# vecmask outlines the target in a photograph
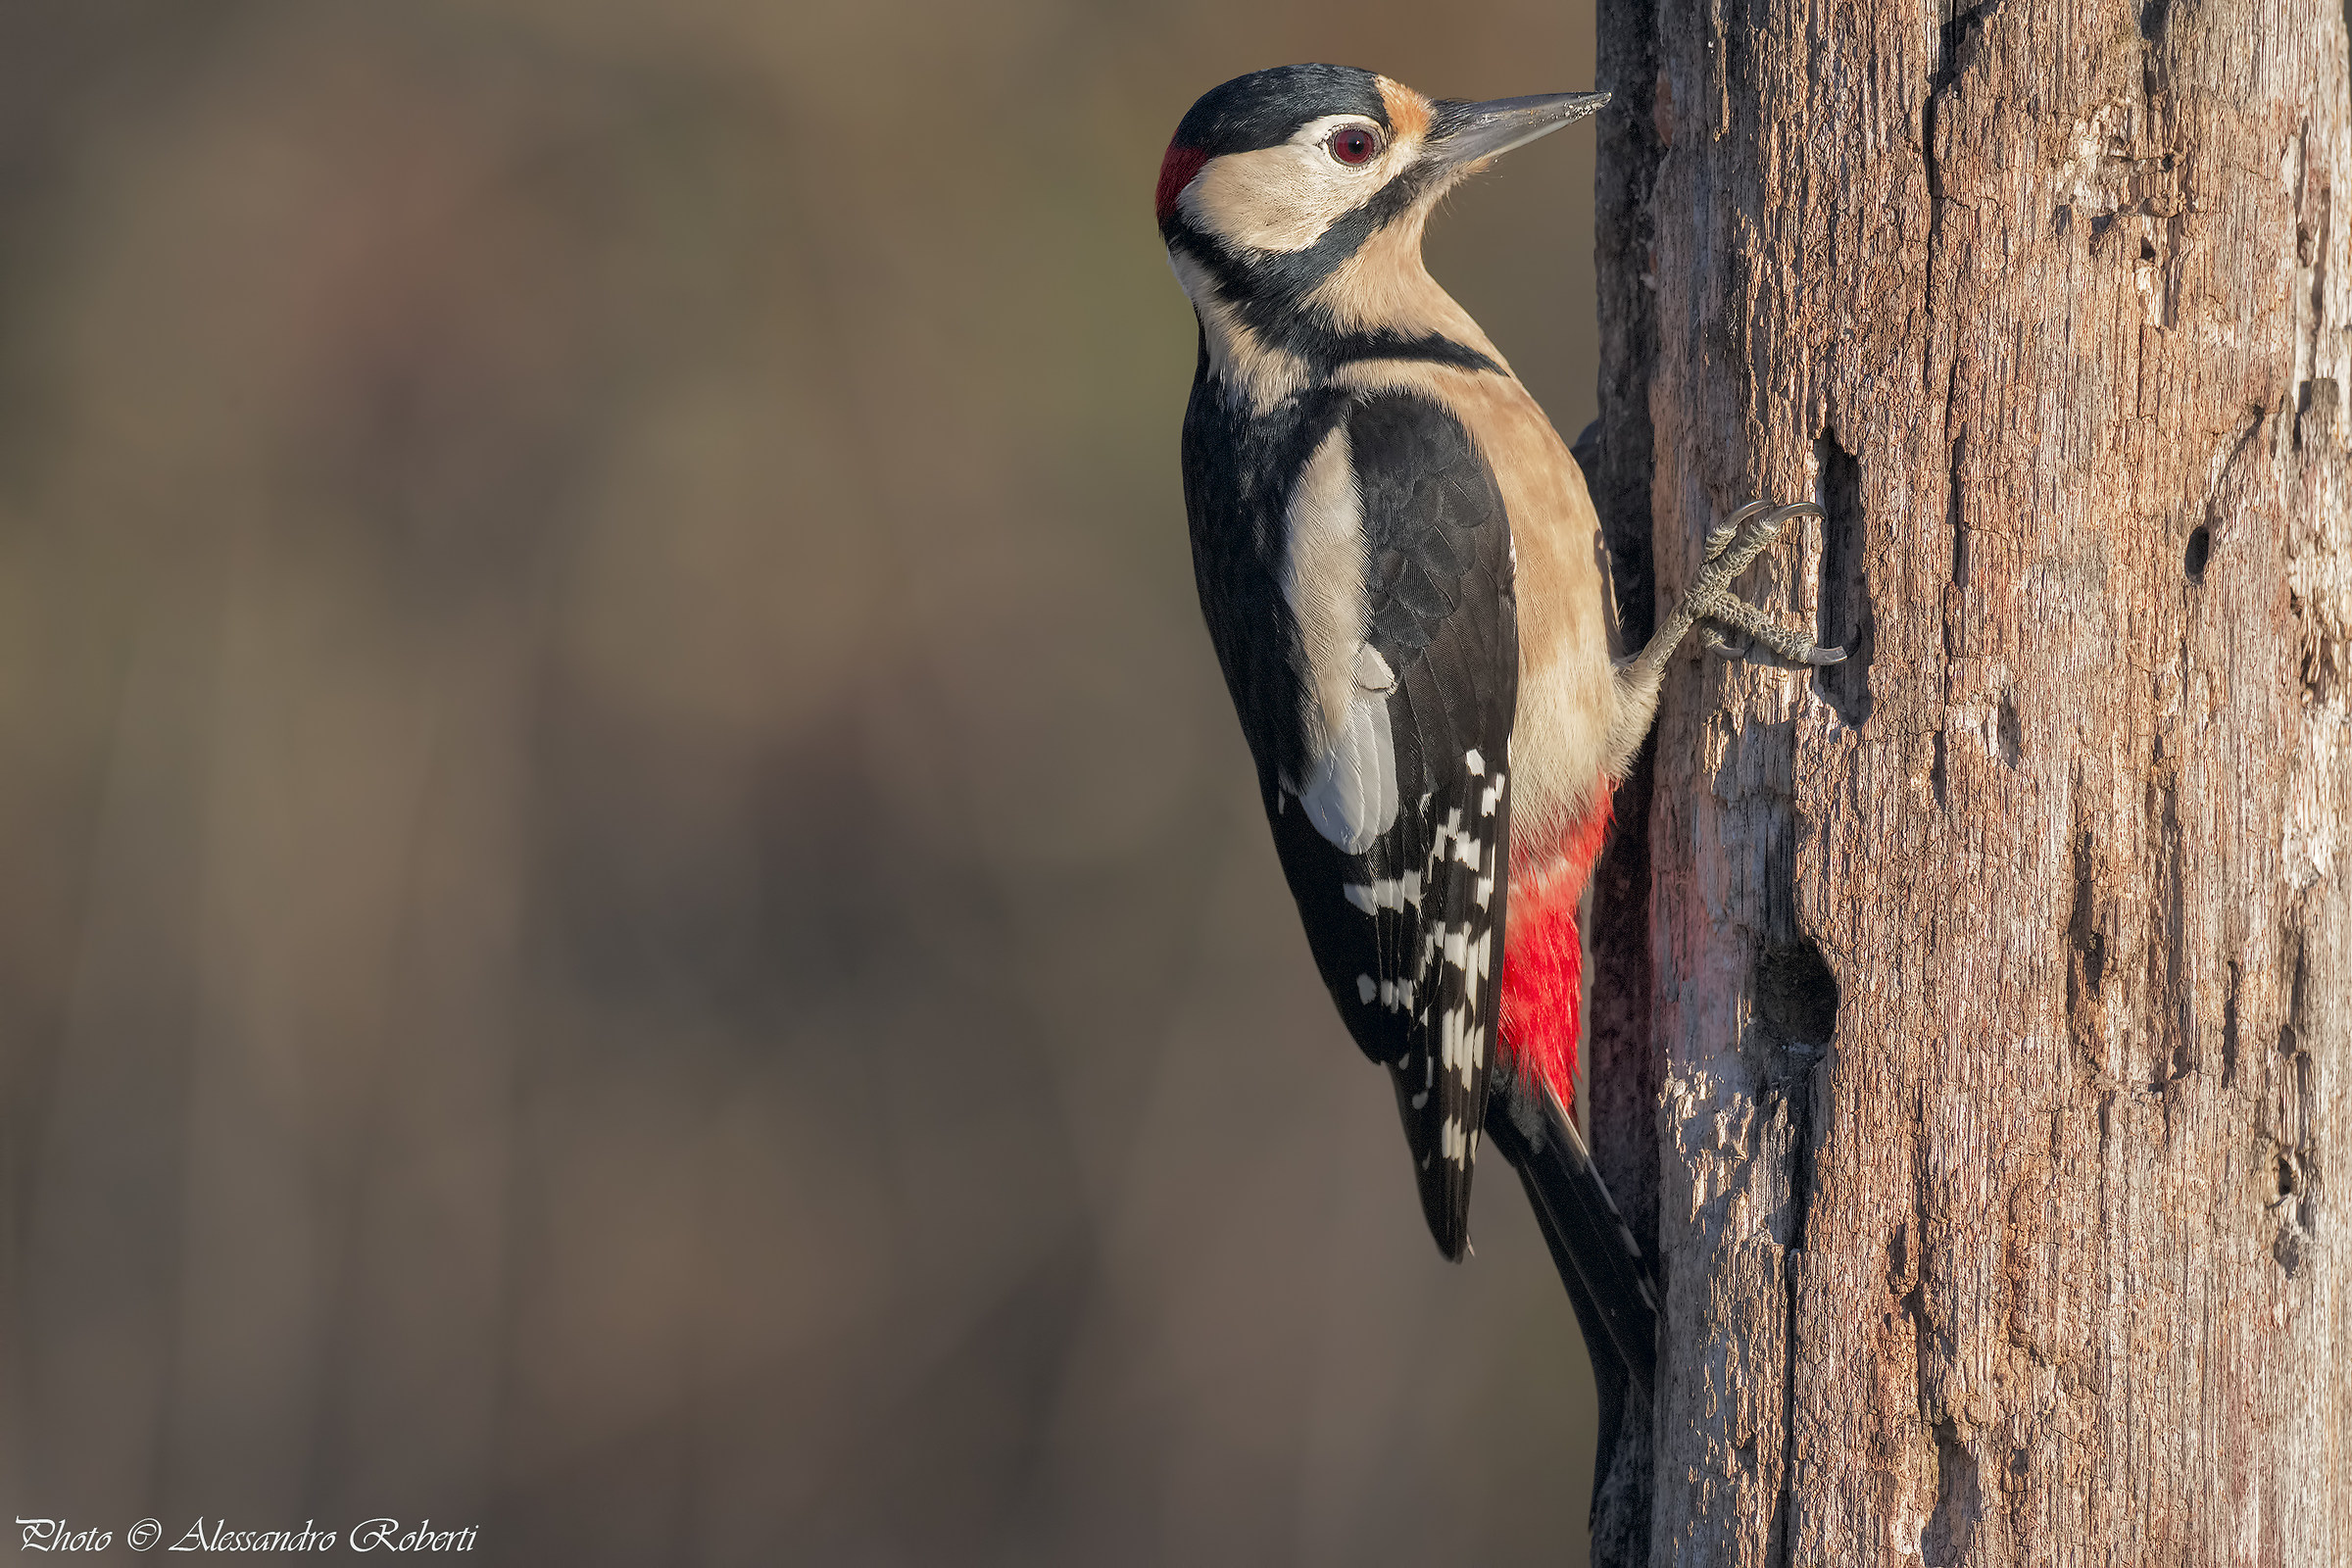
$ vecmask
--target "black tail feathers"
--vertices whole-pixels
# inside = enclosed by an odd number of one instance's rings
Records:
[[[1497,1082],[1488,1100],[1485,1126],[1488,1139],[1518,1171],[1595,1363],[1610,1358],[1644,1404],[1650,1397],[1655,1376],[1657,1289],[1650,1262],[1623,1219],[1566,1108],[1542,1085]]]

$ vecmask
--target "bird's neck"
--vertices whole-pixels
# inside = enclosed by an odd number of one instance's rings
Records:
[[[1171,263],[1200,318],[1209,373],[1235,398],[1261,412],[1331,378],[1346,366],[1372,360],[1425,360],[1507,373],[1507,367],[1476,322],[1429,274],[1421,259],[1419,221],[1397,223],[1373,233],[1358,248],[1309,277],[1278,265],[1256,266],[1227,255],[1197,256],[1181,245],[1170,248]]]
[[[1171,248],[1170,262],[1200,322],[1207,376],[1223,385],[1234,398],[1262,413],[1304,390],[1318,379],[1309,358],[1287,341],[1282,314],[1264,309],[1260,297],[1225,287],[1207,266],[1182,248]]]
[[[1503,368],[1502,358],[1465,310],[1429,274],[1423,260],[1420,213],[1375,231],[1356,249],[1337,263],[1303,301],[1343,333],[1386,341],[1414,342],[1435,339],[1460,346]]]

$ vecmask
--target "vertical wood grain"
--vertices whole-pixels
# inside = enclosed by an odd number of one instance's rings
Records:
[[[1649,1555],[1660,1564],[2329,1564],[2352,1559],[2352,1331],[2339,1187],[2352,1154],[2352,918],[2340,810],[2352,788],[2345,656],[2352,625],[2352,464],[2342,407],[2352,308],[2345,24],[2332,0],[1994,0],[1970,8],[1817,0],[1603,5],[1603,66],[1622,98],[1602,144],[1602,300],[1652,292],[1653,360],[1638,331],[1604,336],[1604,429],[1616,438],[1646,423],[1659,602],[1680,590],[1707,528],[1752,497],[1819,497],[1830,515],[1784,540],[1744,584],[1759,604],[1855,646],[1849,665],[1812,676],[1686,660],[1662,708],[1647,842],[1659,1241],[1669,1279]],[[1641,220],[1608,237],[1610,192],[1632,192]]]

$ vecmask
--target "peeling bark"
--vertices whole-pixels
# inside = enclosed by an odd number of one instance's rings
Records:
[[[1740,12],[1668,0],[1602,0],[1601,228],[1603,449],[1595,491],[1619,547],[1653,541],[1660,603],[1691,574],[1706,529],[1750,498],[1815,496],[1828,515],[1779,545],[1744,583],[1756,602],[1850,647],[1849,662],[1812,675],[1686,660],[1666,688],[1650,800],[1604,863],[1594,1020],[1595,1153],[1637,1216],[1653,1215],[1668,1284],[1661,1368],[1647,1474],[1604,1452],[1595,1561],[1663,1563],[2327,1564],[2352,1560],[2352,1283],[2338,1188],[2352,1175],[2352,900],[2340,804],[2352,790],[2352,452],[2341,391],[2352,372],[2352,249],[2334,192],[2352,185],[2344,23],[2333,0],[1990,0],[1964,11],[1772,0]],[[1649,875],[1644,952],[1642,903],[1607,900],[1609,870]],[[1657,1112],[1612,1129],[1599,1084]]]

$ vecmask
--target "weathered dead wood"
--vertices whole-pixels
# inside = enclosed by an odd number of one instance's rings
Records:
[[[2342,405],[2352,339],[2352,112],[2337,0],[1994,0],[1958,14],[1914,4],[1603,0],[1601,189],[1604,453],[1595,488],[1620,534],[1653,530],[1661,598],[1690,574],[1705,528],[1752,497],[1817,495],[1829,515],[1749,578],[1759,604],[1814,617],[1854,659],[1817,676],[1688,662],[1667,689],[1648,821],[1611,863],[1649,872],[1647,1009],[1595,999],[1595,1077],[1654,1094],[1656,1143],[1596,1116],[1597,1152],[1634,1210],[1654,1212],[1669,1281],[1651,1497],[1618,1469],[1595,1560],[1631,1562],[1640,1520],[1655,1563],[2328,1564],[2352,1561],[2352,1285],[2339,1192],[2352,1175],[2352,869],[2340,808],[2352,796],[2352,465]]]

